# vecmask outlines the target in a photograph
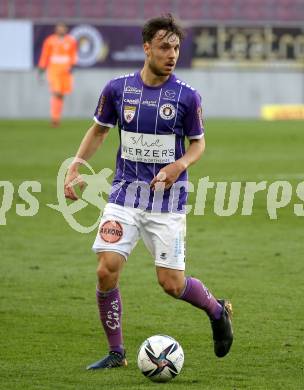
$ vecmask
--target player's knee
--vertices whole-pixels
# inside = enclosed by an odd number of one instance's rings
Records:
[[[182,287],[174,280],[170,279],[159,279],[159,283],[165,292],[169,295],[176,298],[179,297],[182,291]]]
[[[102,265],[104,264],[99,264],[96,271],[99,282],[103,282],[108,280],[111,275],[111,273],[107,266]]]
[[[53,94],[56,98],[63,99],[64,97],[64,95],[58,92],[54,92]]]
[[[107,262],[108,261],[102,261],[105,260],[101,258],[100,260],[96,271],[97,273],[98,284],[100,288],[104,291],[106,291],[110,289],[115,288],[118,282],[119,274],[119,270],[112,266],[112,264]]]

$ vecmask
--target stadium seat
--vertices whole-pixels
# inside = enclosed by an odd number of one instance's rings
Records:
[[[52,0],[52,2],[48,2],[48,6],[47,11],[48,17],[65,18],[71,18],[75,17],[76,14],[77,16],[77,2],[76,2],[72,0]]]
[[[14,7],[15,17],[18,18],[27,18],[31,17],[30,12],[30,5],[28,1],[23,0],[19,0],[14,3]]]
[[[293,9],[292,17],[296,19],[295,20],[301,21],[303,26],[304,16],[304,2],[299,0],[296,0]]]
[[[112,4],[111,15],[114,19],[116,18],[137,19],[139,14],[141,10],[142,2],[139,0],[127,0],[116,5],[114,1]]]
[[[174,14],[178,14],[179,13],[175,11],[175,6],[176,2],[173,0],[163,0],[165,1],[156,0],[152,1],[148,0],[150,1],[145,1],[143,5],[143,13],[144,19],[145,19],[161,15],[170,12]]]
[[[183,0],[62,0],[0,0],[0,17],[5,18],[32,18],[38,20],[41,18],[54,18],[54,20],[67,18],[88,19],[100,19],[100,22],[105,19],[116,20],[120,22],[124,20],[146,19],[170,12],[177,16],[180,20],[201,22],[208,21],[239,21],[246,22],[297,21],[302,22],[304,19],[304,0]]]
[[[40,18],[45,16],[46,12],[46,3],[40,0],[32,0],[30,3],[30,17],[33,18]]]
[[[275,10],[273,17],[275,20],[290,21],[303,21],[304,19],[304,3],[303,1],[291,0],[280,0],[278,5]]]
[[[0,18],[8,18],[9,16],[9,11],[8,0],[4,0],[0,2]]]
[[[106,0],[100,0],[102,1],[94,0],[82,0],[79,4],[79,17],[84,18],[110,18],[111,16],[109,10],[109,8],[110,2]]]
[[[210,11],[210,19],[213,20],[223,20],[223,21],[232,19],[233,12],[231,7],[226,5],[227,6],[221,6],[219,7],[213,6]]]
[[[202,20],[206,18],[210,5],[209,7],[210,1],[209,4],[206,1],[205,7],[204,6],[202,2],[199,0],[189,0],[187,1],[183,1],[180,3],[179,10],[179,18],[182,20],[197,20],[201,19]],[[204,13],[204,7],[205,11]]]

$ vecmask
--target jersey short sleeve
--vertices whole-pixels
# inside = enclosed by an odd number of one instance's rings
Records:
[[[204,134],[204,130],[202,114],[201,101],[201,96],[196,92],[192,92],[194,93],[189,94],[189,103],[187,112],[184,118],[184,124],[183,122],[185,134],[188,139],[198,139],[202,138]]]
[[[110,81],[103,90],[101,94],[94,114],[94,118],[95,122],[103,126],[111,128],[116,126],[117,119],[117,115],[113,98],[113,90]]]

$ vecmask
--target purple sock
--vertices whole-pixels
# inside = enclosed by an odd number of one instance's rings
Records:
[[[107,292],[103,292],[97,289],[96,294],[97,302],[99,310],[100,318],[102,324],[108,341],[110,351],[114,351],[118,352],[123,353],[124,349],[123,346],[123,342],[121,322],[122,312],[122,306],[119,288],[116,288]]]
[[[211,318],[218,319],[220,318],[223,309],[222,307],[208,290],[203,284],[202,282],[197,279],[191,277],[187,277],[185,281],[185,288],[183,292],[179,298],[205,311]]]

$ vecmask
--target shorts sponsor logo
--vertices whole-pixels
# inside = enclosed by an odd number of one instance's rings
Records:
[[[141,94],[141,89],[139,89],[135,87],[128,86],[124,89],[124,93],[128,93]]]
[[[134,106],[124,106],[124,118],[128,124],[129,123],[130,123],[133,119],[135,115],[136,111],[136,107]]]
[[[100,236],[103,241],[110,243],[114,243],[118,242],[121,238],[123,234],[123,229],[120,223],[116,221],[111,220],[103,223],[99,231]]]
[[[174,256],[178,258],[182,257],[184,261],[184,235],[182,231],[180,231],[175,239],[174,244]]]
[[[174,118],[176,113],[176,109],[175,108],[172,104],[168,103],[166,103],[161,106],[159,110],[159,113],[162,119],[166,120],[170,120]]]

